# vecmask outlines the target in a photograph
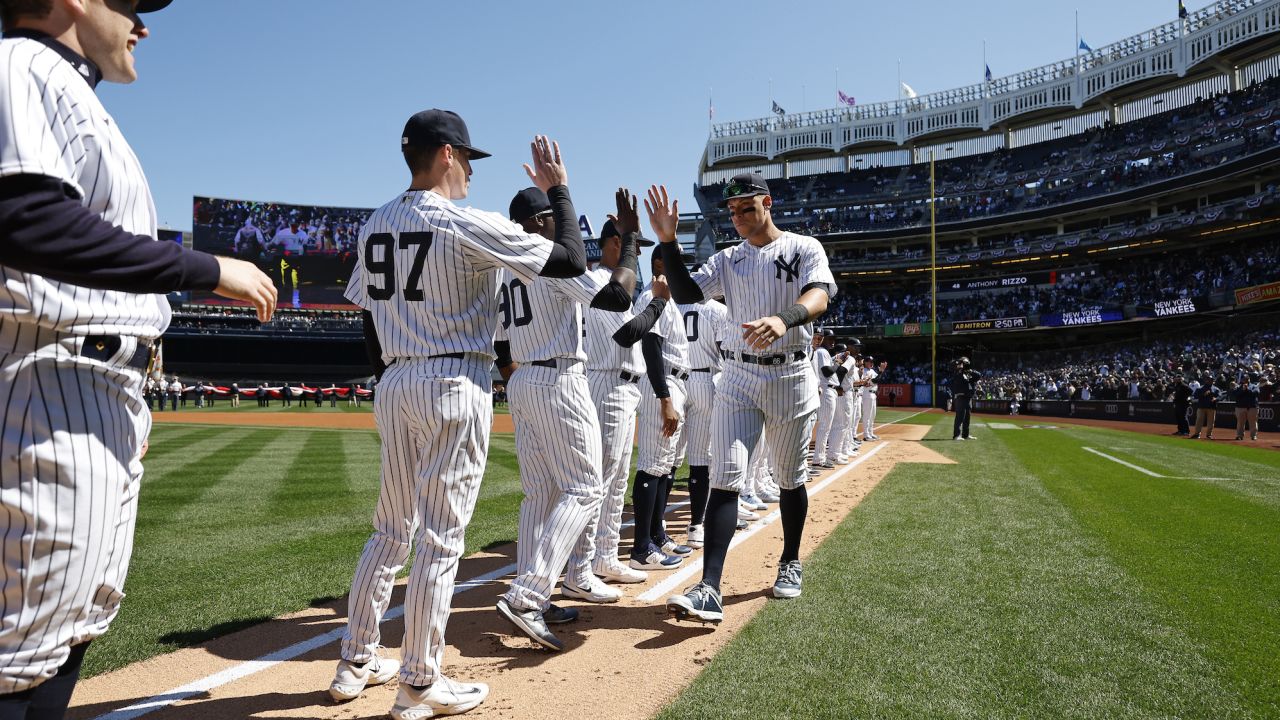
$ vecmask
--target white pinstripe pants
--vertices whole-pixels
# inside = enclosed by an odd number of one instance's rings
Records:
[[[817,416],[813,458],[820,461],[828,458],[828,451],[839,400],[835,389],[830,387],[825,378],[817,378],[820,387],[819,398],[820,402]]]
[[[514,608],[546,611],[557,579],[569,560],[571,571],[589,570],[591,559],[589,548],[583,548],[584,530],[592,517],[598,517],[603,494],[600,470],[602,447],[599,420],[590,403],[590,389],[579,361],[561,369],[522,364],[508,382],[508,396],[515,427],[521,482],[525,497],[521,503],[517,547],[517,575],[505,597]],[[570,578],[580,582],[582,576]]]
[[[863,436],[865,438],[874,434],[875,419],[878,402],[877,394],[873,391],[867,391],[861,401],[862,408]]]
[[[574,556],[581,558],[590,555],[591,563],[599,569],[606,562],[617,561],[623,512],[632,456],[635,444],[636,412],[641,397],[638,384],[621,379],[619,370],[588,370],[587,375],[589,388],[601,430],[602,448],[601,470],[603,498],[598,515],[589,520]],[[585,568],[570,566],[570,572],[581,573]]]
[[[686,425],[684,418],[686,390],[685,382],[674,376],[667,374],[667,385],[673,405],[681,420],[675,433],[669,437],[662,436],[662,425],[661,404],[646,377],[641,379],[642,390],[638,416],[639,428],[638,434],[639,450],[637,470],[655,476],[662,476],[674,469],[678,445]]]
[[[2,322],[0,332],[11,349],[18,335],[26,334],[28,346],[0,355],[0,524],[3,573],[0,577],[0,694],[19,693],[52,677],[69,656],[70,647],[103,635],[118,612],[132,551],[139,487],[143,471],[139,451],[150,430],[151,419],[141,395],[143,380],[140,372],[76,356],[63,345],[43,343],[53,335],[24,324]],[[116,359],[131,355],[137,342],[126,338]]]
[[[763,431],[771,451],[770,463],[775,482],[784,490],[798,488],[808,480],[807,458],[809,437],[813,434],[819,402],[816,379],[805,359],[779,366],[758,366],[727,359],[717,389],[713,419],[711,488],[741,492],[744,488],[751,449],[755,448]]]
[[[850,407],[850,417],[843,440],[842,451],[844,455],[850,455],[859,447],[858,434],[859,426],[863,416],[863,405],[860,395],[860,391],[853,391],[848,395]]]
[[[835,398],[834,420],[831,427],[827,443],[829,454],[825,456],[828,460],[832,459],[837,455],[847,455],[851,452],[850,447],[856,421],[854,418],[855,408],[858,404],[856,400],[856,393],[852,391],[846,391],[844,395],[840,395]]]
[[[413,542],[418,551],[410,573],[405,598],[405,628],[400,681],[414,685],[431,685],[439,676],[445,642],[444,637],[466,527],[474,510],[486,460],[492,416],[490,358],[469,353],[462,359],[400,359],[388,368],[378,386],[375,416],[382,441],[381,493],[373,518],[374,532],[365,545],[353,579],[348,623],[341,650],[343,658],[360,664],[372,659],[380,640],[379,624],[387,608],[395,578],[407,560]]]
[[[686,383],[686,395],[684,417],[684,428],[677,446],[673,467],[678,467],[687,458],[689,466],[709,466],[711,461],[711,416],[714,404],[715,388],[721,373],[692,372]]]

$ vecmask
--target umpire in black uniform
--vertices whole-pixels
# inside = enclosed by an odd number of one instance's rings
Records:
[[[1190,432],[1188,417],[1192,392],[1184,376],[1179,376],[1173,394],[1177,426],[1174,435],[1181,436],[1188,436]]]
[[[953,440],[971,440],[970,431],[971,410],[970,405],[972,396],[980,374],[972,369],[968,357],[961,357],[956,361],[955,370],[950,380],[950,387],[953,394],[953,405],[955,412],[955,417],[953,431]]]

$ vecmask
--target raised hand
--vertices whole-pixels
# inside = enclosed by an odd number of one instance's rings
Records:
[[[616,229],[620,235],[624,237],[629,233],[640,232],[637,208],[637,198],[626,188],[619,188],[615,194],[617,213],[608,215],[609,219],[613,221]]]
[[[666,243],[675,241],[678,222],[678,200],[670,200],[665,186],[653,185],[648,191],[645,205],[651,227],[660,241]]]
[[[524,169],[535,186],[547,193],[550,188],[560,185],[567,185],[567,171],[563,163],[558,142],[552,141],[544,135],[539,135],[531,142],[532,164],[523,164]]]

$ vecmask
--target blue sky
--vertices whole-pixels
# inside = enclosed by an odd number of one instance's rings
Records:
[[[103,84],[101,95],[143,161],[164,226],[190,230],[192,195],[376,208],[407,186],[408,177],[398,150],[399,133],[408,115],[431,106],[455,110],[467,120],[474,144],[495,156],[475,163],[469,204],[504,213],[513,194],[529,184],[522,170],[531,136],[543,132],[562,142],[575,203],[599,228],[620,184],[638,190],[658,181],[674,189],[684,211],[696,210],[690,192],[707,137],[709,99],[717,122],[767,116],[771,97],[790,112],[835,107],[837,67],[840,89],[866,103],[896,98],[898,58],[904,80],[922,94],[982,81],[982,41],[987,40],[987,61],[997,77],[1074,55],[1074,11],[1079,9],[1081,34],[1094,48],[1175,18],[1177,0],[1081,0],[1073,5],[1032,0],[861,2],[828,0],[616,3],[579,0],[549,3],[404,0],[176,0],[169,9],[146,17],[153,33],[137,50],[140,81],[130,86]]]

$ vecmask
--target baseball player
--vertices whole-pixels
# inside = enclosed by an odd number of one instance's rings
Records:
[[[702,548],[704,540],[704,529],[702,523],[709,492],[711,433],[711,413],[722,361],[720,349],[728,334],[728,312],[723,303],[713,299],[705,299],[701,302],[675,305],[683,320],[683,327],[688,345],[691,370],[689,379],[686,384],[685,432],[681,433],[674,464],[678,468],[686,455],[689,466],[689,486],[690,514],[686,544],[692,548]]]
[[[863,367],[861,373],[860,398],[862,410],[862,441],[867,441],[879,439],[874,432],[874,424],[878,399],[877,397],[878,385],[875,381],[879,376],[873,356],[865,356],[863,360]]]
[[[156,242],[156,209],[139,161],[95,92],[100,80],[129,84],[137,78],[133,48],[150,34],[138,14],[162,9],[169,0],[141,0],[133,3],[21,2],[0,0],[0,202],[0,461],[0,600],[0,718],[62,718],[90,641],[104,633],[118,612],[130,559],[144,451],[151,422],[141,395],[152,346],[170,324],[167,291],[201,289],[255,304],[260,321],[270,319],[276,301],[269,279],[248,263],[186,250],[178,243]]]
[[[634,445],[636,413],[640,398],[639,386],[645,367],[639,343],[663,313],[669,301],[665,281],[656,278],[651,285],[655,297],[637,314],[632,309],[619,313],[588,307],[585,311],[585,346],[587,354],[587,378],[602,434],[602,458],[601,467],[604,495],[599,514],[588,522],[581,543],[592,546],[592,573],[609,582],[638,583],[647,579],[647,573],[631,568],[618,560],[623,511]],[[608,278],[620,263],[624,241],[613,222],[608,220],[603,226],[600,237],[601,257],[599,265],[588,272],[600,279]],[[653,241],[640,239],[641,247]]]
[[[409,188],[372,213],[359,233],[357,258],[345,296],[364,310],[365,335],[380,378],[374,410],[382,442],[381,492],[373,520],[375,530],[364,548],[353,579],[347,626],[330,694],[339,701],[356,697],[366,685],[386,682],[396,674],[397,662],[378,657],[379,624],[388,605],[396,576],[415,544],[417,549],[405,596],[405,627],[399,690],[390,715],[401,720],[467,711],[486,699],[487,685],[454,681],[441,673],[444,637],[465,530],[473,512],[486,457],[492,415],[490,374],[501,268],[528,285],[538,276],[573,277],[585,271],[585,254],[558,145],[539,135],[532,144],[533,165],[524,168],[536,185],[549,195],[557,223],[554,241],[530,234],[501,215],[459,206],[452,201],[467,197],[472,160],[489,156],[472,145],[464,121],[454,112],[434,109],[417,113],[407,121],[399,143],[413,179]]]
[[[668,610],[678,617],[717,623],[724,619],[719,582],[736,522],[735,517],[749,452],[764,432],[769,442],[774,480],[779,484],[784,542],[777,579],[773,588],[774,597],[799,597],[801,590],[800,544],[807,513],[807,451],[819,403],[816,380],[807,361],[812,337],[812,319],[822,316],[836,288],[823,247],[815,239],[778,230],[771,218],[772,199],[764,177],[758,173],[739,173],[726,185],[723,196],[736,230],[746,241],[716,253],[692,277],[680,261],[675,233],[678,222],[678,205],[670,202],[665,188],[651,187],[646,203],[665,261],[673,296],[680,302],[694,302],[705,296],[723,295],[734,325],[742,330],[729,336],[724,348],[725,361],[713,412],[711,492],[706,513],[703,576],[699,583],[667,601]]]
[[[633,484],[634,542],[629,565],[636,570],[671,570],[680,565],[684,557],[693,552],[690,546],[677,543],[666,533],[663,521],[667,502],[673,484],[677,450],[684,425],[684,411],[687,392],[685,383],[689,378],[689,352],[683,319],[675,303],[668,303],[653,327],[642,339],[642,349],[648,382],[643,384],[638,417],[638,440],[639,452],[636,475]],[[664,261],[656,252],[651,259],[652,278],[663,277]],[[637,300],[637,305],[646,305],[654,297],[651,286]]]
[[[507,381],[508,402],[514,423],[521,482],[525,497],[520,506],[516,577],[507,593],[497,601],[497,611],[536,642],[552,650],[563,650],[564,644],[549,630],[547,625],[573,621],[579,612],[550,604],[550,593],[568,559],[569,567],[561,590],[565,596],[592,602],[616,602],[623,593],[601,582],[591,571],[591,545],[580,541],[589,519],[598,516],[603,490],[601,483],[601,432],[584,371],[582,306],[620,313],[630,309],[635,287],[639,246],[632,236],[606,284],[590,273],[573,278],[537,278],[529,285],[514,277],[500,287],[500,321],[495,346],[499,367]],[[510,203],[510,217],[527,232],[554,237],[555,219],[545,193],[536,187],[521,191]],[[624,235],[633,235],[638,225],[634,199],[626,189],[618,189],[618,223]]]
[[[825,337],[823,331],[815,330],[813,341],[813,351],[810,363],[819,387],[819,406],[812,458],[812,463],[815,467],[824,466],[827,461],[829,438],[835,417],[838,381],[834,377],[835,369],[831,354],[825,346]]]

